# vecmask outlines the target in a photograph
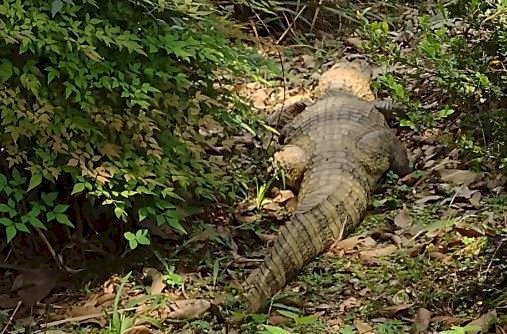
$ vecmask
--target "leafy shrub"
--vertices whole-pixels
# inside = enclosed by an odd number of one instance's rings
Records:
[[[237,28],[221,18],[210,4],[185,1],[167,1],[25,0],[5,0],[0,6],[0,129],[1,136],[0,171],[0,223],[5,226],[9,242],[19,231],[28,232],[30,227],[45,228],[52,220],[72,227],[76,223],[78,207],[89,198],[96,207],[104,206],[111,209],[117,218],[126,221],[130,218],[141,221],[148,218],[160,224],[168,224],[181,233],[186,232],[180,221],[190,206],[185,200],[209,202],[231,197],[239,182],[227,169],[228,164],[207,152],[209,146],[225,139],[243,123],[250,123],[245,105],[224,86],[232,76],[253,74],[258,57],[233,42],[239,34]],[[236,105],[238,114],[224,112]],[[88,216],[95,214],[92,209],[83,213]]]
[[[507,6],[505,1],[495,1],[460,0],[442,1],[435,4],[429,2],[420,4],[420,8],[412,8],[395,23],[382,21],[370,21],[365,18],[362,32],[368,41],[364,48],[371,54],[375,61],[385,68],[398,68],[378,78],[381,87],[385,87],[394,99],[409,106],[410,111],[407,116],[400,120],[400,124],[415,129],[422,129],[435,126],[446,120],[447,126],[451,124],[448,120],[458,120],[462,131],[458,142],[479,161],[485,162],[490,161],[500,167],[504,167],[507,161],[505,104],[507,95],[506,43],[507,37]]]

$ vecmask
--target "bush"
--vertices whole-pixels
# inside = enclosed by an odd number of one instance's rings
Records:
[[[185,228],[179,223],[190,205],[183,200],[214,201],[230,198],[239,182],[223,167],[229,165],[206,152],[210,144],[219,142],[238,129],[242,122],[249,123],[245,106],[229,90],[216,86],[217,82],[225,86],[232,75],[252,75],[258,57],[233,42],[240,30],[221,18],[210,4],[184,1],[166,1],[26,0],[6,0],[0,6],[0,103],[2,140],[0,169],[0,223],[4,225],[8,242],[20,231],[29,232],[31,227],[45,229],[52,220],[70,226],[75,226],[78,209],[89,199],[96,208],[102,206],[114,211],[115,216],[122,221],[151,219],[160,224],[167,224],[184,234]],[[224,111],[234,105],[240,111],[236,115]],[[84,214],[89,217],[96,212],[88,210]]]
[[[454,1],[441,1],[435,4],[431,2],[420,4],[420,8],[413,7],[392,26],[387,22],[366,20],[362,32],[368,41],[364,47],[377,63],[388,69],[398,68],[396,71],[389,71],[379,78],[380,85],[388,90],[393,98],[409,106],[410,111],[406,117],[400,119],[400,124],[414,129],[424,129],[442,124],[451,125],[450,120],[461,121],[458,143],[478,162],[491,162],[493,167],[505,167],[507,160],[507,124],[506,109],[507,86],[506,51],[507,31],[507,9],[505,1],[452,0]]]

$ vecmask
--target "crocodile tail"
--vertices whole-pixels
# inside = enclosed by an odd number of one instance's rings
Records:
[[[266,300],[270,298],[280,290],[297,275],[302,268],[325,250],[331,246],[334,241],[338,239],[358,222],[364,210],[366,201],[361,200],[357,204],[357,200],[347,204],[347,199],[343,201],[334,194],[329,196],[311,209],[296,213],[286,225],[281,228],[279,234],[271,248],[269,253],[259,267],[254,270],[246,280],[244,297],[249,312],[259,312],[264,308]],[[338,191],[342,194],[349,193],[342,188]],[[360,194],[354,194],[362,197],[366,194],[362,190]]]

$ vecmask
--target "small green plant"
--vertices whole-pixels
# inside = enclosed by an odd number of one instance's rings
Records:
[[[146,229],[140,229],[142,230],[138,230],[135,234],[131,232],[126,232],[124,233],[124,237],[128,240],[130,249],[132,250],[136,248],[137,248],[138,244],[145,245],[150,245],[150,240],[148,234],[148,230]]]
[[[130,317],[123,312],[119,312],[119,305],[121,297],[122,296],[124,287],[131,275],[129,272],[122,280],[117,292],[114,302],[113,307],[113,311],[111,316],[109,322],[108,334],[121,334],[134,325],[134,318]]]
[[[377,333],[380,334],[397,334],[401,332],[403,324],[402,321],[398,320],[388,320],[376,326]]]
[[[163,274],[163,278],[167,285],[173,287],[179,287],[183,285],[184,283],[184,278],[180,275],[174,272],[175,269],[174,266],[171,266],[168,271],[164,276]]]

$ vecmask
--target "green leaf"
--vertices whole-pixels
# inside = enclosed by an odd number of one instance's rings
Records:
[[[69,205],[63,204],[59,204],[55,206],[53,210],[56,213],[64,213],[69,207]]]
[[[138,243],[137,242],[135,238],[131,240],[129,240],[129,246],[132,250],[133,249],[137,248]]]
[[[15,223],[15,226],[18,231],[27,232],[25,233],[30,233],[29,229],[27,228],[25,224],[21,223]]]
[[[149,245],[150,243],[150,241],[147,236],[148,232],[146,229],[142,229],[144,230],[138,230],[136,233],[136,239],[139,244],[145,245]]]
[[[56,213],[55,216],[56,220],[60,223],[64,225],[66,225],[70,227],[74,227],[74,226],[70,221],[67,215],[60,213]]]
[[[270,334],[289,334],[291,333],[282,328],[276,326],[264,325],[265,331],[263,331],[263,333]]]
[[[8,243],[16,236],[17,232],[17,230],[14,225],[11,225],[7,227],[6,230],[7,243]]]
[[[12,75],[13,73],[13,66],[11,62],[7,59],[2,59],[0,65],[0,81],[3,82],[7,81]]]
[[[56,199],[58,195],[58,192],[52,192],[47,194],[43,193],[41,197],[42,197],[42,199],[46,205],[51,206],[54,202]]]
[[[33,174],[30,180],[30,182],[27,191],[29,191],[40,185],[42,180],[42,174],[40,173],[35,173],[37,174]]]
[[[139,218],[139,222],[141,222],[145,219],[147,218],[148,214],[148,210],[145,208],[140,208],[138,211]]]
[[[41,210],[40,206],[38,205],[34,205],[31,210],[27,215],[31,216],[32,217],[36,217],[40,214]]]
[[[299,317],[299,314],[285,310],[278,310],[276,311],[282,315],[288,318],[294,319],[293,320]]]
[[[115,207],[114,212],[117,218],[121,218],[122,216],[125,212],[123,208],[119,207]]]
[[[47,212],[46,214],[46,218],[48,222],[49,222],[55,219],[55,213],[53,212]]]
[[[51,14],[53,18],[55,17],[58,12],[62,9],[64,3],[60,0],[53,0],[51,7]]]
[[[1,205],[0,203],[0,212],[5,213],[9,212],[12,209],[7,205],[2,203]]]
[[[77,194],[81,192],[85,189],[85,184],[83,183],[76,183],[73,188],[72,193],[71,191],[71,195]]]
[[[310,316],[299,317],[294,319],[297,324],[299,325],[315,323],[318,319],[318,317],[314,315],[308,315]]]
[[[4,217],[2,218],[0,218],[0,224],[4,225],[5,226],[9,226],[14,224],[14,223],[11,219]]]
[[[181,233],[186,235],[187,233],[186,231],[176,218],[167,218],[167,221],[169,225],[177,231]]]
[[[125,238],[130,241],[130,240],[134,240],[136,239],[136,235],[135,235],[131,232],[125,232],[124,235]]]
[[[39,218],[31,216],[28,216],[28,222],[33,226],[37,228],[38,228],[42,229],[47,230],[46,226],[39,220]]]

